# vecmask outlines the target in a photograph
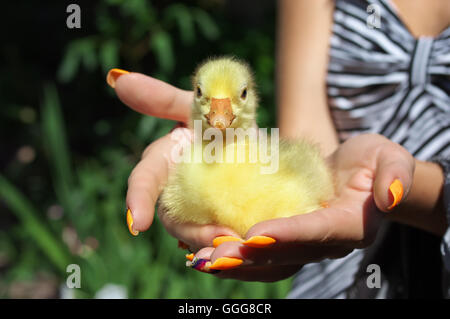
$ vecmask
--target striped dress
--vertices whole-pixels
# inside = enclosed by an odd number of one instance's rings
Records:
[[[360,1],[352,0],[336,0],[332,33],[330,41],[330,57],[327,80],[330,111],[341,142],[353,136],[365,133],[379,133],[404,146],[418,160],[429,160],[437,156],[450,158],[450,25],[435,38],[427,37],[415,38],[400,19],[394,6],[389,0]],[[440,290],[443,281],[441,273],[450,274],[450,254],[443,254],[450,251],[450,229],[442,240],[416,229],[386,222],[380,230],[375,244],[366,249],[354,251],[344,258],[306,265],[297,275],[288,298],[384,298],[391,297],[402,298],[419,296],[422,289],[430,296],[430,291]],[[366,283],[367,273],[366,268],[369,263],[381,264],[382,284],[380,289],[368,289]],[[376,16],[380,16],[379,25],[373,22]],[[450,283],[443,289],[450,294]]]

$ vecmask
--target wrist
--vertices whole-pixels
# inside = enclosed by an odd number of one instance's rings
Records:
[[[444,174],[441,166],[435,163],[416,160],[416,168],[414,174],[412,186],[407,198],[392,213],[387,215],[389,219],[428,231],[442,236],[447,227],[447,223],[443,208],[442,197],[442,193],[444,182]]]

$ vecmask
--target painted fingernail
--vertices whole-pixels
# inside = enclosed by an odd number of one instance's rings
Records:
[[[127,212],[126,216],[128,228],[130,233],[134,236],[137,236],[139,233],[139,231],[134,230],[133,227],[133,217],[130,209],[128,209]]]
[[[239,238],[232,236],[217,236],[213,241],[213,247],[215,248],[219,246],[221,244],[225,242],[235,241],[239,241],[242,242],[243,240]]]
[[[326,201],[323,202],[319,205],[323,208],[329,208],[329,203]]]
[[[194,258],[194,254],[192,253],[190,254],[186,254],[185,256],[187,260],[192,261],[193,261]]]
[[[388,207],[388,210],[391,210],[401,202],[403,195],[403,186],[400,180],[397,179],[393,181],[389,188],[389,190],[393,198],[392,200],[392,204]]]
[[[221,257],[217,259],[216,260],[213,264],[209,266],[210,269],[219,270],[228,270],[237,267],[243,263],[243,260],[238,258],[226,257]]]
[[[121,75],[130,73],[128,71],[116,68],[114,68],[109,71],[106,78],[107,83],[113,88],[115,88],[115,84],[117,80]]]
[[[202,259],[194,257],[192,260],[193,261],[186,261],[186,266],[190,268],[192,268],[199,271],[212,274],[220,272],[218,271],[220,270],[212,269],[211,268],[211,263],[210,261],[206,259]]]
[[[270,237],[266,236],[254,236],[250,238],[243,242],[244,245],[255,248],[262,248],[267,247],[276,243],[276,240]]]

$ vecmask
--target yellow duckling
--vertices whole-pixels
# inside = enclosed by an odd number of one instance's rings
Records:
[[[189,149],[185,149],[182,159],[171,173],[161,196],[160,201],[170,217],[179,222],[192,222],[200,224],[217,224],[229,227],[244,237],[249,228],[259,222],[270,219],[308,213],[324,207],[333,195],[333,185],[332,176],[317,147],[303,140],[291,141],[279,140],[276,129],[269,138],[254,126],[258,99],[252,74],[247,64],[232,58],[220,58],[207,61],[198,68],[193,78],[194,99],[190,126],[194,129],[194,142]],[[264,246],[268,241],[260,243],[254,242],[254,247]],[[226,238],[216,244],[233,238]]]

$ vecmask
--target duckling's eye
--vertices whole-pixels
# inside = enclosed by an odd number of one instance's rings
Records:
[[[196,93],[197,98],[201,98],[202,96],[202,92],[199,86],[197,86]]]
[[[241,99],[245,100],[247,96],[247,88],[246,88],[242,91],[241,95]]]

